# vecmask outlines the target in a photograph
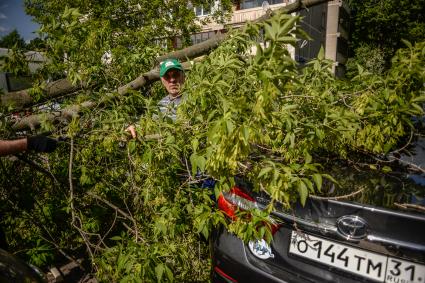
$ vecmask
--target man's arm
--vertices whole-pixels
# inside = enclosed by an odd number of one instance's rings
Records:
[[[44,136],[40,135],[38,136],[33,136],[25,138],[14,140],[8,141],[0,140],[0,156],[4,156],[21,152],[28,150],[32,150],[38,152],[51,152],[55,150],[58,142],[54,139]]]
[[[0,156],[6,156],[6,155],[18,153],[27,150],[28,146],[27,138],[23,138],[21,139],[8,141],[0,140]]]

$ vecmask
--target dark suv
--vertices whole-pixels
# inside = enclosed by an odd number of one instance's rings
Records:
[[[421,137],[414,146],[402,153],[395,152],[388,157],[388,164],[397,164],[398,169],[385,173],[380,170],[373,170],[369,167],[364,168],[347,163],[335,161],[331,170],[333,176],[338,180],[339,186],[328,183],[324,195],[309,198],[304,206],[296,205],[289,211],[277,206],[271,217],[280,226],[274,233],[273,240],[270,245],[263,240],[250,241],[247,245],[223,228],[215,232],[212,238],[213,261],[212,282],[379,282],[402,283],[425,283],[425,138]],[[269,203],[267,196],[253,192],[246,184],[240,183],[228,193],[221,194],[217,205],[228,214],[230,209],[252,207],[263,208]]]

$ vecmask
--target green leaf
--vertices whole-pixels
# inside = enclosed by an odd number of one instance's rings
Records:
[[[206,163],[206,159],[202,156],[198,156],[198,160],[197,161],[198,167],[201,172],[204,172],[205,170]]]
[[[404,39],[401,39],[401,40],[408,48],[412,49],[412,44],[408,41]]]
[[[159,263],[155,268],[155,271],[156,277],[158,280],[158,282],[161,282],[162,281],[162,277],[165,270],[164,264],[163,263]]]
[[[412,105],[414,109],[415,108],[417,111],[414,112],[417,113],[419,115],[423,114],[424,110],[422,109],[424,108],[415,103],[411,103],[411,107]]]
[[[250,131],[248,127],[244,126],[243,125],[242,129],[244,140],[247,144],[248,143],[250,134]]]
[[[302,206],[306,206],[305,205],[308,195],[308,189],[304,182],[300,180],[300,181],[297,182],[297,188],[300,198],[300,199]]]
[[[192,149],[195,153],[197,151],[199,144],[199,140],[197,138],[193,138],[195,139],[192,139],[191,144],[192,142]]]
[[[198,164],[198,158],[197,154],[193,153],[190,157],[191,166],[192,176],[195,176],[197,172]]]
[[[318,59],[320,60],[324,60],[325,57],[324,56],[325,52],[324,54],[324,49],[322,45],[317,56]]]
[[[270,172],[273,168],[271,167],[265,167],[264,169],[263,167],[258,175],[258,178],[260,178],[264,175],[265,175]]]
[[[298,39],[295,38],[290,36],[282,36],[277,39],[277,41],[282,43],[294,45],[297,43]]]
[[[230,120],[226,120],[226,123],[227,131],[230,135],[232,133],[235,127],[233,122]]]
[[[324,177],[336,184],[338,184],[338,183],[331,175],[327,174],[322,174],[322,177]]]
[[[302,178],[302,180],[306,185],[309,191],[313,193],[314,191],[313,183],[308,179],[306,178]]]
[[[307,152],[305,152],[305,163],[307,164],[311,163],[312,159],[312,156]]]
[[[166,264],[165,266],[165,270],[167,277],[170,282],[173,282],[174,280],[174,276],[172,271]]]
[[[425,95],[421,95],[421,96],[416,97],[412,99],[412,102],[425,102]]]
[[[388,166],[385,166],[381,169],[384,173],[388,173],[392,171],[392,168]]]
[[[322,184],[322,175],[320,174],[313,174],[312,177],[315,184],[319,192],[320,190],[321,192]]]
[[[129,151],[130,153],[134,153],[136,148],[136,145],[135,140],[130,140],[128,144]]]
[[[280,29],[279,34],[281,36],[286,34],[293,28],[296,21],[298,21],[299,18],[297,17],[291,17],[286,21]]]

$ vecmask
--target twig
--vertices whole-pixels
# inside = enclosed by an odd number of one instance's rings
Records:
[[[322,197],[314,195],[310,195],[309,197],[313,198],[311,199],[326,200],[337,200],[349,198],[356,195],[361,193],[362,191],[363,193],[364,188],[362,188],[352,193],[346,195],[333,197]]]
[[[186,180],[182,185],[183,185],[190,184],[188,185],[194,184],[198,184],[204,181],[209,179],[209,177],[204,177],[206,178],[197,179],[192,181],[188,181]],[[179,186],[181,187],[183,186]]]
[[[105,246],[107,248],[109,247],[103,243],[105,242],[104,241],[104,240],[111,231],[115,225],[117,217],[117,211],[115,211],[115,216],[113,222],[108,230],[103,236],[101,240],[101,242],[100,240],[96,247],[99,247],[102,242]]]
[[[124,199],[124,203],[128,212],[128,213],[133,220],[133,223],[136,234],[135,232],[135,240],[137,244],[138,241],[138,237],[139,239],[138,235],[137,222],[136,220],[131,213],[131,212],[125,200]]]
[[[288,95],[286,96],[281,96],[282,99],[297,98],[318,98],[315,96],[299,95]]]
[[[121,223],[126,229],[135,235],[138,234],[135,230],[131,228],[124,222],[122,223]]]
[[[130,153],[130,149],[128,148],[127,147],[127,152],[128,158],[130,162],[130,164],[134,166],[135,168],[136,165],[133,160]],[[131,172],[132,174],[132,171],[130,167]]]
[[[81,263],[76,260],[62,250],[62,248],[54,242],[49,240],[41,235],[40,237],[47,242],[51,244],[66,258],[78,266],[81,270],[85,271],[85,269],[81,264]],[[48,231],[44,228],[43,226],[44,230]],[[50,234],[49,235],[51,238]]]
[[[425,168],[423,168],[415,164],[401,159],[394,156],[392,156],[393,159],[399,161],[401,164],[406,165],[409,167],[411,167],[412,170],[415,170],[425,174]]]
[[[269,152],[273,152],[273,150],[265,147],[258,144],[254,144],[255,146],[259,148]]]
[[[416,170],[425,174],[425,169],[415,164],[409,162],[403,161],[401,162],[403,162],[409,166],[413,168],[412,169]]]
[[[190,184],[190,183],[195,181],[195,182],[198,180],[194,180],[192,177],[189,166],[187,160],[187,159],[185,156],[184,158],[186,169],[188,174],[187,175],[188,177],[185,182],[186,183]],[[189,196],[191,204],[193,205],[192,192],[193,191],[189,189]],[[183,183],[182,186],[184,185]]]
[[[269,192],[268,193],[261,182],[258,184],[260,184],[260,188],[266,195],[267,193],[267,196],[271,198],[272,200],[272,198]]]
[[[425,212],[425,207],[420,205],[411,204],[407,203],[399,204],[401,203],[394,203],[394,205],[400,208],[406,209],[410,209],[417,210],[423,212]]]
[[[50,240],[45,237],[41,234],[40,237],[45,241],[49,243],[55,247],[64,257],[78,265],[83,271],[85,270],[83,266],[77,261],[72,257],[65,252],[60,246],[53,241],[54,239],[50,232],[49,231],[40,221],[35,221],[38,220],[27,213],[29,212],[23,211],[23,215],[31,222],[36,226],[41,227],[41,229],[45,231],[47,234],[52,240]],[[15,204],[10,200],[8,198],[7,202],[8,201],[16,211],[19,211],[16,204]],[[21,251],[16,251],[15,254],[19,253]]]
[[[345,106],[351,109],[353,109],[353,107],[352,106],[347,104],[345,98],[345,97],[346,96],[342,95],[342,100]]]
[[[53,181],[57,187],[61,189],[60,183],[52,173],[41,166],[35,162],[26,158],[25,156],[21,155],[15,155],[19,160],[31,166],[38,171],[46,175],[53,180]]]
[[[71,137],[70,146],[70,153],[68,171],[68,177],[70,192],[70,203],[72,220],[71,224],[74,225],[75,221],[74,204],[73,200],[74,200],[73,184],[72,179],[72,173],[73,159],[74,141],[73,137]]]
[[[184,158],[186,169],[188,173],[188,175],[187,175],[189,180],[192,181],[193,181],[193,180],[190,170],[188,163],[186,158]]]
[[[397,153],[400,152],[410,145],[411,142],[413,137],[413,130],[411,130],[410,136],[408,142],[401,148],[391,152],[391,154]]]
[[[133,218],[118,207],[106,200],[97,195],[92,192],[88,192],[87,194],[92,197],[102,202],[115,210],[120,214],[130,221],[134,222],[134,220]]]
[[[250,168],[241,162],[237,162],[239,166],[240,166],[246,170]]]
[[[92,251],[90,247],[90,243],[86,237],[85,231],[84,233],[81,228],[82,224],[80,219],[78,218],[80,226],[79,228],[75,223],[77,218],[75,214],[74,201],[74,192],[72,178],[73,155],[74,153],[74,141],[73,137],[71,137],[70,144],[70,154],[68,171],[70,193],[70,197],[71,219],[71,225],[78,230],[86,245],[91,258],[93,263],[94,263],[94,256]]]

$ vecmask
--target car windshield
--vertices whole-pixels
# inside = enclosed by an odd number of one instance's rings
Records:
[[[326,182],[319,196],[341,200],[347,200],[370,205],[394,209],[407,210],[425,214],[425,176],[424,172],[425,168],[425,137],[419,137],[412,145],[400,152],[393,152],[387,157],[388,163],[381,162],[374,165],[372,161],[367,163],[338,161],[332,163],[327,169],[332,177],[336,179],[337,184]]]

